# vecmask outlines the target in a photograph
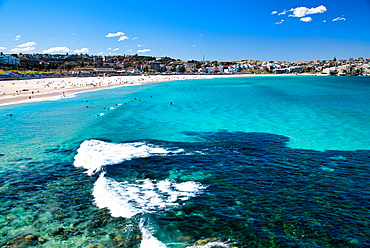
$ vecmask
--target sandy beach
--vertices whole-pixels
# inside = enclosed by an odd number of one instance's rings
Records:
[[[8,80],[0,81],[0,105],[11,104],[22,102],[29,102],[51,97],[56,98],[62,98],[68,95],[78,93],[123,86],[174,81],[178,80],[201,79],[223,78],[230,77],[244,77],[267,76],[296,76],[296,74],[217,74],[215,75],[146,75],[124,76],[98,77],[76,77],[54,78],[31,79],[25,80]],[[314,76],[325,76],[320,74],[301,74],[299,75]]]
[[[244,77],[247,75],[243,75],[237,74],[239,75],[151,75],[129,76],[97,77],[78,77],[56,78],[35,79],[25,80],[18,80],[0,81],[0,105],[31,101],[39,100],[40,98],[57,97],[63,98],[68,95],[78,93],[95,90],[131,85],[162,82],[178,80],[195,79],[203,79],[219,77]]]

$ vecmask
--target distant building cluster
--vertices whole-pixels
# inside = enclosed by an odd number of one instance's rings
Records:
[[[20,63],[20,59],[16,57],[10,56],[0,56],[0,65],[19,65]]]
[[[85,54],[60,54],[56,55],[48,54],[18,54],[6,55],[2,54],[0,57],[0,69],[7,70],[16,69],[17,72],[7,73],[6,77],[20,76],[20,72],[29,70],[38,72],[53,73],[62,73],[70,75],[118,75],[150,73],[157,74],[234,74],[238,73],[253,74],[263,74],[267,73],[278,74],[291,74],[306,73],[336,75],[370,75],[369,59],[359,58],[354,59],[338,60],[335,58],[331,60],[322,60],[298,62],[264,61],[246,60],[229,62],[221,61],[183,61],[167,57],[157,57],[133,55],[115,56],[97,56]]]

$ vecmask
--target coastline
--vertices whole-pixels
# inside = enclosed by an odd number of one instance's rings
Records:
[[[269,76],[288,76],[281,74],[234,74],[226,75],[148,75],[126,76],[100,77],[85,77],[49,78],[41,79],[19,80],[0,81],[0,106],[28,102],[38,101],[50,98],[63,98],[73,94],[99,90],[125,86],[145,84],[172,81],[194,79],[206,79],[219,78],[242,77]]]

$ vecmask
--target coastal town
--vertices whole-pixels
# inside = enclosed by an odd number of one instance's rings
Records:
[[[0,53],[0,80],[44,77],[85,76],[99,76],[103,75],[107,76],[149,74],[241,74],[319,74],[335,76],[370,76],[370,58],[359,58],[337,59],[296,62],[274,61],[244,60],[228,62],[224,61],[208,61],[204,59],[198,60],[184,61],[167,57],[159,57],[132,55],[115,55],[103,56],[83,54],[6,54]]]

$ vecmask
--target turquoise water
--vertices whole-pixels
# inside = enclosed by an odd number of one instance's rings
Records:
[[[191,247],[198,239],[217,238],[212,242],[222,247],[369,247],[370,185],[368,181],[370,173],[370,77],[332,77],[292,76],[287,77],[257,77],[178,81],[147,85],[129,86],[79,94],[66,99],[1,106],[0,147],[0,240],[2,245],[37,247]],[[25,240],[25,235],[35,235],[41,239]]]

